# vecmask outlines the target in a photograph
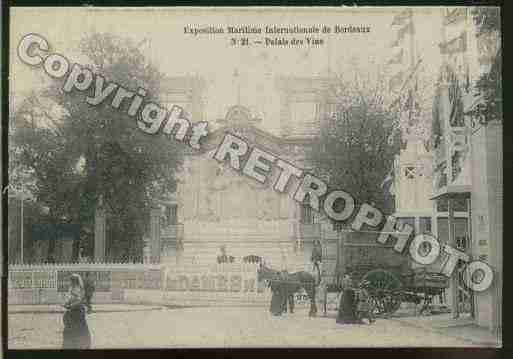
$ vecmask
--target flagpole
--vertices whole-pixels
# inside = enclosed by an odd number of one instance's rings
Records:
[[[21,200],[21,246],[21,264],[25,263],[24,262],[24,232],[24,206],[24,190],[23,185],[22,183]]]
[[[415,65],[414,40],[414,35],[415,31],[414,27],[413,16],[414,12],[412,10],[410,17],[410,24],[411,28],[410,37],[410,65],[412,69]]]

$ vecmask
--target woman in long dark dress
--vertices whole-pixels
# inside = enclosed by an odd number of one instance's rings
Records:
[[[349,275],[346,275],[343,280],[342,283],[343,292],[340,300],[336,322],[340,324],[348,324],[357,322],[356,313],[355,293],[353,286],[352,281]]]
[[[272,293],[270,308],[270,311],[272,315],[279,316],[282,314],[283,310],[283,287],[279,277],[277,280],[274,279],[270,281],[270,286]]]
[[[64,326],[63,335],[63,349],[89,349],[91,345],[91,338],[86,319],[86,307],[84,303],[84,287],[82,279],[79,274],[72,274],[70,280],[70,288],[67,294],[67,298],[64,304],[66,311],[63,317]]]

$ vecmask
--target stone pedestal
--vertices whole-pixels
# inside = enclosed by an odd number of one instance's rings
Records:
[[[155,209],[151,209],[150,216],[150,259],[151,263],[160,263],[161,249],[160,226],[160,222],[161,210],[157,208],[153,208]]]
[[[94,246],[94,258],[95,262],[101,262],[105,261],[105,251],[106,245],[105,247],[106,237],[106,214],[105,209],[97,208],[95,214],[95,223]]]

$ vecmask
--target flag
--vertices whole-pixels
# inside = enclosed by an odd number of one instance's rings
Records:
[[[405,25],[410,19],[411,21],[412,13],[411,9],[407,9],[398,14],[394,16],[391,26],[396,25]]]
[[[454,25],[459,23],[466,19],[467,14],[466,9],[467,8],[457,8],[453,10],[448,10],[445,16],[444,15],[443,24],[446,25]]]
[[[402,63],[403,57],[404,49],[401,49],[398,53],[391,58],[387,63],[387,65],[394,64],[398,64]]]
[[[397,87],[401,86],[403,82],[403,78],[404,74],[402,71],[400,71],[389,80],[389,89],[392,91],[396,89]]]
[[[464,31],[461,35],[447,42],[440,44],[439,45],[441,54],[452,54],[466,51],[467,45],[466,40],[466,32]]]
[[[464,126],[464,112],[462,96],[462,92],[460,88],[459,82],[455,74],[453,72],[450,77],[450,84],[448,90],[448,95],[450,107],[450,113],[449,122],[451,126],[457,126],[459,127]]]
[[[411,115],[411,111],[413,108],[414,100],[414,96],[413,91],[411,88],[408,92],[407,98],[405,104],[404,109],[410,112],[410,117]]]
[[[398,30],[398,41],[401,41],[404,37],[407,34],[412,35],[414,31],[414,27],[412,22],[410,22],[410,23],[403,27]]]
[[[408,91],[407,99],[406,100],[404,110],[409,112],[408,113],[408,122],[410,126],[412,126],[416,125],[414,122],[416,116],[418,117],[420,114],[420,108],[419,104],[417,100],[418,86],[418,82],[415,82],[415,84],[414,88],[410,88]]]
[[[391,195],[395,195],[395,189],[394,182],[395,176],[393,164],[391,169],[381,184],[381,188],[385,191],[389,193]]]

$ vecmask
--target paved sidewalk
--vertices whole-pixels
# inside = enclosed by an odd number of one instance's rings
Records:
[[[308,309],[299,309],[293,313],[277,317],[271,315],[267,307],[193,307],[170,310],[130,311],[122,313],[94,313],[86,318],[92,337],[92,349],[147,348],[214,348],[295,347],[446,347],[475,347],[472,342],[409,326],[397,321],[378,319],[373,325],[337,324],[334,318],[308,317]],[[62,347],[63,323],[61,313],[44,313],[30,314],[9,314],[9,325],[8,344],[10,349],[53,349]]]
[[[469,341],[476,345],[491,347],[502,347],[502,338],[495,335],[489,329],[476,325],[470,317],[465,317],[454,319],[450,313],[425,316],[406,316],[389,318],[407,325],[456,338]]]
[[[93,313],[108,313],[123,312],[144,311],[162,310],[165,307],[153,305],[109,304],[93,304]],[[58,304],[52,305],[45,304],[47,305],[8,305],[8,314],[27,313],[65,313],[65,308]]]

